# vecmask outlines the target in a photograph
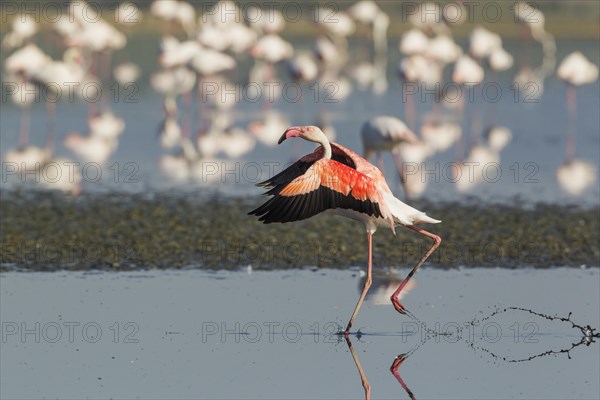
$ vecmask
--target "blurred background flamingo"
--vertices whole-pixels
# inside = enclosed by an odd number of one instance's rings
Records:
[[[490,24],[474,15],[460,2],[454,7],[422,2],[403,12],[384,2],[361,0],[335,10],[325,4],[293,21],[281,8],[268,11],[259,4],[243,4],[220,0],[208,11],[186,1],[164,0],[144,4],[124,1],[108,13],[78,1],[51,24],[41,23],[26,13],[10,19],[2,37],[4,81],[16,83],[5,91],[20,111],[12,134],[3,136],[3,161],[14,163],[16,170],[41,170],[51,157],[75,157],[75,162],[111,165],[141,154],[154,162],[146,175],[152,181],[153,169],[175,171],[174,165],[185,165],[183,171],[219,156],[232,161],[262,160],[266,147],[274,145],[283,127],[299,123],[317,123],[330,138],[356,145],[363,141],[365,151],[378,153],[390,151],[394,162],[380,168],[403,172],[403,195],[415,197],[448,192],[447,185],[454,183],[458,197],[493,189],[481,177],[464,182],[467,163],[499,164],[505,169],[520,156],[519,145],[531,139],[529,119],[515,120],[507,98],[522,103],[534,113],[541,113],[542,105],[531,107],[529,101],[554,101],[556,78],[567,82],[567,153],[564,164],[552,167],[559,186],[571,195],[582,196],[596,186],[597,162],[582,147],[575,158],[576,121],[582,137],[590,134],[588,118],[576,112],[575,88],[596,85],[598,52],[585,44],[583,49],[554,38],[554,11],[523,2],[516,3],[502,24]],[[401,116],[412,137],[391,146],[380,132],[366,138],[361,129],[380,115]],[[454,164],[454,173],[433,186],[428,170],[439,163]],[[481,92],[486,86],[499,84],[502,91],[501,102],[486,101]],[[38,104],[42,102],[45,126],[39,127]],[[70,84],[75,84],[74,99],[64,96]],[[136,104],[122,101],[126,96],[144,100]],[[151,39],[144,33],[153,29],[157,32]],[[542,129],[550,133],[557,121]],[[401,17],[407,24],[390,24]],[[163,162],[166,156],[180,163]],[[92,13],[85,18],[81,15],[84,9]],[[394,64],[400,79],[393,78]],[[563,60],[556,69],[557,54]],[[62,93],[60,101],[49,101]],[[180,173],[193,179],[194,173]],[[549,84],[553,92],[544,94]]]

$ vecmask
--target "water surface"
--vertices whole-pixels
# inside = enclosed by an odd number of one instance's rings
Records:
[[[303,270],[265,272],[205,272],[189,270],[110,273],[3,273],[1,283],[1,311],[3,327],[1,368],[2,398],[210,398],[234,399],[363,398],[360,376],[345,341],[334,334],[346,322],[358,296],[361,271]],[[552,321],[522,311],[510,310],[485,319],[499,307],[518,306],[553,316],[567,316],[570,311],[573,322],[599,327],[599,269],[555,269],[542,271],[493,269],[445,270],[422,269],[416,276],[416,286],[402,303],[426,324],[426,330],[405,316],[398,315],[387,301],[378,306],[386,285],[398,278],[378,274],[369,300],[362,308],[354,327],[364,335],[350,337],[357,356],[371,387],[373,399],[409,398],[389,369],[397,355],[412,352],[397,371],[416,398],[441,399],[545,398],[550,399],[599,397],[600,349],[598,342],[574,347],[569,354],[548,355],[518,362],[544,352],[568,349],[582,339],[582,333],[568,322]],[[476,324],[458,336],[456,328],[470,321]],[[433,331],[455,332],[449,336],[436,336]],[[38,343],[35,334],[35,323],[40,322]],[[23,336],[22,328],[34,331]],[[57,339],[57,325],[63,335]]]

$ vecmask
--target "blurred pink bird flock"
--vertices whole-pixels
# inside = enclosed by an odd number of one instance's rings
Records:
[[[543,101],[548,91],[565,93],[566,107],[555,106],[555,119],[561,122],[551,139],[565,147],[563,158],[554,160],[554,181],[568,196],[579,196],[596,186],[597,161],[579,157],[575,138],[589,127],[576,105],[580,88],[597,84],[598,68],[590,59],[598,56],[575,50],[558,59],[559,48],[542,11],[525,2],[516,2],[503,29],[518,33],[517,51],[508,49],[493,24],[478,21],[460,1],[453,7],[443,7],[438,3],[415,3],[412,9],[366,0],[336,6],[324,5],[299,8],[303,25],[279,8],[268,9],[259,5],[222,1],[207,7],[176,0],[157,0],[145,6],[126,1],[114,8],[99,8],[81,1],[74,2],[50,22],[17,10],[5,26],[2,39],[4,96],[20,108],[20,118],[13,118],[14,126],[3,125],[2,159],[5,165],[3,184],[32,185],[26,175],[39,173],[34,185],[76,195],[90,188],[86,164],[109,167],[132,151],[119,148],[127,143],[131,148],[152,147],[155,168],[167,181],[187,187],[203,187],[223,183],[223,174],[208,173],[214,164],[224,171],[236,171],[238,161],[261,160],[289,125],[317,125],[329,140],[362,144],[361,154],[388,174],[389,183],[400,198],[419,198],[438,183],[428,172],[428,163],[447,162],[446,180],[451,182],[459,196],[473,193],[487,185],[488,165],[508,167],[501,159],[513,159],[510,152],[528,142],[528,133],[502,125],[497,103],[490,101],[468,101],[470,91],[504,77],[518,89],[513,96]],[[132,116],[114,99],[118,96],[142,96],[141,110]],[[139,51],[132,43],[139,29],[147,29],[149,19],[156,31]],[[356,102],[372,103],[385,96],[387,106],[357,113]],[[141,119],[157,120],[150,131],[140,132],[131,126]],[[148,65],[135,57],[151,49],[155,62]],[[30,121],[37,109],[45,109],[44,125]],[[162,101],[144,101],[147,84]],[[69,106],[86,107],[85,114],[69,115]],[[351,126],[340,124],[350,116],[362,119]],[[439,87],[435,96],[413,91]],[[300,25],[306,28],[300,41],[295,40]],[[534,64],[533,48],[541,58],[538,66]],[[291,92],[302,93],[290,103]],[[389,152],[391,163],[383,163]],[[540,107],[541,102],[523,106]]]

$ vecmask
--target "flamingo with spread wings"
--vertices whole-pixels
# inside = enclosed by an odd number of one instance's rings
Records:
[[[401,225],[431,238],[434,243],[402,282],[390,298],[394,307],[400,314],[409,314],[399,300],[398,296],[416,271],[441,243],[440,237],[416,226],[420,223],[441,223],[394,197],[380,170],[351,150],[341,145],[329,141],[319,127],[311,126],[295,126],[287,129],[279,140],[279,144],[292,137],[300,137],[320,145],[314,152],[305,156],[282,172],[259,184],[268,189],[266,194],[273,196],[262,205],[249,213],[260,217],[259,221],[266,223],[282,223],[306,219],[325,211],[363,222],[366,229],[368,244],[368,262],[367,279],[360,297],[345,331],[348,334],[368,290],[372,283],[372,236],[379,226],[390,227],[395,234],[395,225]]]

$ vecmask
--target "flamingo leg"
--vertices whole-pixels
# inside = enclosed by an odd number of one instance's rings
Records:
[[[569,120],[569,127],[567,143],[567,160],[572,160],[574,156],[575,152],[576,142],[576,113],[577,115],[576,106],[576,89],[574,85],[568,83],[567,92],[567,100]]]
[[[392,151],[392,156],[395,162],[399,178],[400,184],[402,188],[405,197],[408,198],[410,197],[408,191],[406,184],[406,180],[404,174],[404,167],[399,153],[397,149],[396,149]]]
[[[401,354],[395,358],[390,369],[390,370],[405,391],[408,395],[411,400],[415,400],[415,397],[411,390],[408,387],[399,374],[398,369],[403,362],[408,358],[409,353],[405,354]]]
[[[55,121],[56,103],[46,100],[47,123],[47,135],[49,136],[53,136],[55,131]]]
[[[46,139],[46,145],[48,150],[52,153],[54,148],[55,134],[55,123],[56,107],[56,103],[46,101],[46,105],[48,117]]]
[[[19,146],[22,147],[26,146],[29,142],[30,120],[30,105],[26,105],[21,108],[21,118],[19,136]]]
[[[94,75],[98,74],[99,66],[99,56],[97,52],[91,52],[91,58],[90,65],[89,69],[91,74]],[[88,124],[91,119],[96,115],[96,102],[92,101],[87,101],[88,105]]]
[[[494,125],[495,121],[496,112],[497,106],[496,108],[497,102],[494,102],[491,106],[488,113],[488,121],[487,126],[490,127]],[[495,70],[491,70],[490,73],[490,82],[497,82],[497,76],[496,78],[497,73]]]
[[[266,80],[266,81],[270,83],[274,81],[275,79],[275,72],[274,65],[271,63],[267,63]],[[265,95],[263,101],[263,111],[266,112],[270,110],[273,106],[275,99],[270,97],[270,93],[269,95]]]
[[[107,85],[110,79],[111,65],[111,50],[106,50],[100,54],[100,74],[101,74],[100,78],[101,84],[103,80]],[[102,107],[105,112],[110,110],[110,106],[109,95],[103,92],[102,97]]]
[[[482,118],[480,110],[476,109],[473,112],[471,123],[471,146],[476,146],[479,142],[481,134],[482,122]],[[472,107],[475,108],[475,106]]]
[[[405,109],[405,113],[407,120],[409,128],[413,131],[416,131],[416,117],[415,102],[413,96],[415,95],[406,93],[405,95],[407,100],[406,102]]]
[[[191,138],[191,131],[192,103],[192,92],[191,90],[183,94],[183,104],[184,102],[183,111],[184,115],[183,134],[185,138]]]
[[[464,87],[461,87],[461,96],[460,100],[459,112],[461,116],[461,128],[465,129],[466,111],[466,101],[464,100],[465,92]],[[457,161],[463,160],[464,154],[465,140],[463,139],[463,135],[460,135],[459,139],[456,144],[455,151],[455,157]]]
[[[372,233],[368,231],[367,235],[368,243],[368,263],[367,278],[364,285],[363,290],[357,304],[351,317],[344,333],[346,337],[349,333],[355,318],[370,287],[372,283]]]
[[[207,110],[204,97],[203,84],[204,80],[199,73],[197,76],[197,83],[198,87],[197,92],[198,103],[197,112],[197,126],[199,131],[207,129],[207,119],[205,114],[208,114],[208,110]]]
[[[383,158],[380,151],[378,151],[377,154],[377,161],[379,170],[383,173],[384,172],[383,159]]]
[[[432,253],[438,248],[441,243],[441,238],[436,235],[413,225],[411,225],[406,227],[428,237],[432,238],[434,242],[432,246],[419,261],[399,286],[397,290],[393,293],[391,297],[391,301],[394,307],[399,313],[404,314],[409,314],[408,312],[400,302],[398,297],[402,290],[408,282],[416,272]]]
[[[362,385],[364,389],[365,393],[365,400],[370,400],[370,385],[362,367],[357,356],[355,352],[352,344],[348,336],[345,336],[345,339],[358,370],[361,378]]]

